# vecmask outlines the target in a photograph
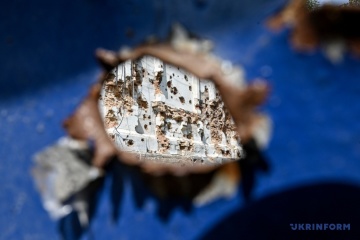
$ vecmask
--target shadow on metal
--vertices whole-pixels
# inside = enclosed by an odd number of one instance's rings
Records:
[[[269,173],[270,167],[266,156],[260,150],[257,146],[254,139],[252,139],[243,145],[243,147],[245,154],[245,158],[239,161],[239,166],[241,174],[241,180],[240,189],[244,197],[247,201],[251,200],[251,194],[256,185],[256,175],[259,171],[265,173]]]
[[[360,199],[360,190],[359,186],[341,183],[332,182],[324,183],[300,187],[278,193],[253,202],[249,202],[243,207],[228,216],[209,229],[201,238],[205,240],[218,239],[359,239],[360,233],[360,209],[358,206]],[[292,230],[290,224],[298,224],[304,224],[322,223],[333,224],[351,224],[350,230]]]
[[[130,167],[123,164],[115,158],[110,161],[106,168],[109,173],[106,178],[111,182],[110,189],[111,218],[114,223],[118,222],[121,215],[121,209],[123,205],[125,182],[129,181],[132,188],[132,200],[137,209],[143,209],[147,199],[154,199],[157,203],[156,218],[166,224],[170,218],[175,209],[179,209],[188,215],[192,213],[193,207],[192,200],[201,189],[191,188],[187,198],[180,198],[173,195],[172,191],[179,191],[178,187],[171,184],[175,181],[175,185],[180,181],[182,181],[181,177],[167,176],[161,178],[161,182],[166,184],[162,187],[166,197],[158,197],[154,195],[148,185],[156,184],[156,182],[151,183],[151,179],[147,179],[142,176],[139,171],[136,171]],[[98,198],[104,186],[104,179],[102,178],[94,182],[81,192],[88,202],[89,210],[88,214],[89,222],[89,226],[81,226],[78,213],[73,212],[59,221],[59,226],[60,235],[66,240],[80,239],[85,232],[90,231],[88,236],[91,236],[91,222],[98,208]],[[237,162],[240,169],[242,177],[241,183],[238,188],[243,194],[246,200],[251,204],[251,193],[256,185],[256,175],[259,170],[266,173],[270,170],[266,159],[256,145],[255,140],[251,140],[242,147],[246,153],[245,158]],[[201,185],[194,179],[193,185]],[[169,192],[169,188],[176,188]]]

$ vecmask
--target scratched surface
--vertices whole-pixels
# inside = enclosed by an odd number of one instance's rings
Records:
[[[155,213],[159,203],[149,199],[141,210],[133,202],[133,191],[126,181],[120,209],[121,213],[117,221],[111,221],[110,183],[106,180],[92,224],[90,233],[85,233],[82,238],[107,239],[172,239],[221,238],[266,239],[269,234],[275,238],[296,239],[294,232],[289,232],[289,222],[351,222],[354,240],[360,225],[360,211],[357,205],[360,199],[360,125],[358,120],[360,116],[360,74],[359,61],[347,55],[341,64],[335,66],[325,59],[320,51],[313,54],[294,53],[288,44],[288,31],[278,34],[270,33],[262,24],[265,17],[285,1],[248,0],[244,1],[189,1],[111,1],[81,0],[58,3],[38,0],[29,2],[8,1],[0,3],[0,154],[1,158],[0,175],[2,180],[0,195],[0,239],[58,239],[59,227],[49,217],[42,207],[30,175],[32,154],[54,142],[64,134],[61,124],[62,120],[72,112],[100,71],[93,57],[94,49],[98,47],[117,49],[123,44],[133,45],[142,41],[145,36],[155,33],[165,37],[166,30],[173,20],[177,20],[194,32],[212,39],[216,45],[215,52],[224,58],[243,65],[248,79],[259,77],[267,78],[272,85],[271,97],[264,108],[273,118],[275,129],[267,154],[271,168],[267,174],[257,174],[251,202],[246,203],[241,192],[232,200],[220,200],[187,213],[179,209],[175,209],[167,222],[162,222]],[[61,229],[70,237],[74,236],[70,223]]]

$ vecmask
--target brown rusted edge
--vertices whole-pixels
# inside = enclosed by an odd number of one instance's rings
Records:
[[[313,51],[322,44],[331,41],[343,41],[352,53],[356,55],[360,55],[360,30],[357,25],[360,20],[360,7],[349,5],[340,6],[328,5],[324,5],[313,10],[308,9],[306,5],[306,0],[291,0],[281,11],[270,18],[267,22],[268,26],[273,30],[278,31],[286,27],[292,28],[291,43],[296,50],[305,51]]]
[[[107,135],[98,107],[98,101],[102,84],[106,80],[109,73],[116,66],[128,60],[133,60],[138,59],[143,56],[148,55],[158,58],[166,63],[178,66],[193,74],[201,79],[207,79],[213,81],[218,89],[226,106],[233,118],[237,128],[238,133],[242,142],[246,142],[251,137],[253,124],[256,121],[257,115],[254,108],[264,102],[269,90],[268,85],[263,81],[257,80],[244,89],[236,86],[226,79],[226,75],[222,71],[221,66],[219,61],[207,54],[201,53],[193,53],[177,51],[168,43],[154,44],[142,45],[129,51],[116,53],[116,52],[100,49],[96,51],[96,56],[105,71],[100,75],[98,83],[91,87],[88,95],[82,102],[74,114],[64,121],[64,126],[70,136],[76,139],[93,141],[95,146],[95,156],[92,164],[98,167],[104,167],[108,160],[116,156],[123,164],[139,167],[143,173],[158,176],[166,174],[176,176],[183,176],[189,174],[195,174],[208,173],[217,170],[228,172],[229,167],[232,165],[237,173],[232,176],[238,182],[240,173],[237,166],[232,163],[228,163],[221,165],[213,165],[195,164],[175,165],[142,161],[134,154],[122,151],[117,148]]]

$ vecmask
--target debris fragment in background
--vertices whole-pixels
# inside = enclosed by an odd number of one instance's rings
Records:
[[[341,61],[344,49],[357,56],[360,56],[360,30],[357,25],[360,20],[360,6],[355,4],[350,4],[338,6],[327,4],[322,5],[313,9],[309,9],[305,0],[293,0],[280,12],[269,19],[268,24],[271,29],[278,30],[287,27],[292,29],[291,43],[295,49],[302,51],[312,51],[318,47],[325,47],[325,51],[326,55],[333,63],[337,63]]]
[[[188,32],[179,24],[174,24],[172,28],[172,33],[170,42],[172,47],[177,51],[183,52],[186,53],[205,53],[203,54],[209,53],[214,47],[212,42],[208,40],[196,39],[195,38],[191,39]]]
[[[237,162],[233,162],[227,164],[222,167],[217,171],[215,173],[209,184],[196,195],[193,201],[195,205],[200,206],[204,205],[211,202],[215,199],[222,198],[230,198],[234,196],[237,191],[238,186],[241,176]]]
[[[34,159],[36,164],[32,171],[37,186],[41,195],[44,207],[49,213],[52,218],[57,219],[61,218],[76,210],[80,213],[81,222],[86,225],[87,224],[86,215],[86,203],[80,200],[78,193],[82,192],[91,182],[102,176],[102,170],[91,165],[92,155],[91,149],[86,142],[80,141],[65,137],[61,139],[55,144],[36,154]]]

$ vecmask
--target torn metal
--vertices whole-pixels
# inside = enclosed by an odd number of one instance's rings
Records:
[[[207,53],[195,50],[189,52],[188,48],[181,49],[177,49],[169,43],[162,43],[160,44],[149,44],[140,46],[132,50],[122,51],[118,53],[104,50],[97,50],[97,56],[105,71],[100,78],[100,82],[106,84],[109,72],[120,64],[130,60],[135,60],[147,55],[155,57],[166,63],[179,67],[201,79],[206,79],[212,81],[217,88],[225,105],[229,111],[234,121],[238,135],[242,141],[246,141],[251,137],[256,125],[256,121],[261,116],[253,110],[264,101],[269,90],[268,84],[261,80],[254,81],[250,86],[242,87],[235,83],[239,79],[232,79],[238,76],[232,70],[228,71],[222,67],[222,61]],[[95,161],[95,164],[103,165],[106,162],[99,162]],[[106,157],[100,156],[96,156],[103,161]],[[146,162],[143,162],[143,167],[146,168]]]
[[[260,125],[264,123],[264,115],[257,113],[255,109],[259,105],[264,102],[269,91],[269,87],[263,80],[257,80],[246,86],[240,78],[239,69],[235,66],[214,56],[208,52],[207,44],[193,39],[184,38],[164,43],[151,43],[142,45],[133,49],[124,49],[119,52],[115,52],[101,49],[97,50],[96,55],[105,71],[100,75],[99,82],[92,87],[89,94],[74,114],[64,122],[64,126],[71,137],[78,139],[94,141],[95,147],[94,166],[104,167],[109,159],[115,156],[126,165],[135,167],[149,178],[156,178],[160,176],[188,176],[212,173],[221,174],[228,171],[229,166],[234,166],[230,174],[224,174],[237,183],[240,179],[238,167],[232,163],[219,164],[211,163],[204,164],[200,161],[185,161],[172,164],[167,162],[161,161],[161,157],[153,158],[145,158],[131,152],[127,152],[117,147],[107,134],[98,106],[98,100],[101,94],[103,83],[107,89],[117,84],[112,80],[115,74],[111,71],[121,64],[125,64],[129,61],[136,61],[145,56],[150,56],[170,65],[178,67],[200,79],[206,79],[215,85],[234,122],[236,132],[243,143],[256,136],[261,135],[255,133]],[[116,126],[115,110],[103,113],[108,116],[105,125],[110,128]],[[134,94],[132,99],[124,95],[123,102],[124,108],[131,113],[134,101],[137,101]],[[167,148],[169,142],[158,133],[158,142],[162,147]],[[170,109],[159,110],[163,104],[154,102],[154,106],[160,114]],[[159,84],[160,76],[158,71],[153,80],[155,84]],[[176,90],[166,83],[167,87],[171,88],[172,94],[176,96]],[[134,85],[138,84],[139,80],[135,72]],[[140,103],[146,96],[139,95]],[[131,146],[134,142],[127,141],[126,145]],[[124,83],[117,83],[123,85],[126,90],[126,78]],[[263,136],[262,144],[267,141]],[[107,99],[101,96],[105,104]],[[148,126],[142,125],[145,131]],[[137,119],[133,123],[138,124]],[[265,121],[269,126],[269,121]],[[152,181],[147,181],[150,185]],[[265,135],[269,135],[268,131]]]
[[[269,92],[269,87],[264,80],[256,80],[247,86],[243,80],[241,69],[212,55],[209,51],[212,45],[208,42],[189,38],[184,30],[176,30],[170,42],[161,43],[148,43],[132,49],[126,49],[116,52],[100,49],[96,51],[96,56],[104,70],[97,83],[91,87],[88,94],[73,114],[64,121],[63,125],[71,139],[82,142],[91,142],[94,149],[91,162],[96,168],[103,169],[110,160],[118,159],[128,170],[132,169],[141,175],[154,194],[162,198],[174,196],[190,198],[197,204],[204,204],[218,197],[228,197],[234,195],[240,179],[239,165],[237,161],[222,161],[224,159],[237,160],[241,152],[238,139],[244,144],[254,138],[260,147],[266,146],[269,139],[271,122],[268,117],[256,111],[256,107],[264,102]],[[141,61],[146,56],[164,64],[151,72],[132,63]],[[132,130],[120,133],[121,137],[116,135],[115,130],[121,123],[121,116],[127,114]],[[146,77],[153,88],[152,97],[137,90]],[[121,79],[115,70],[120,64],[129,65],[131,76],[124,74]],[[179,72],[183,71],[185,82],[190,82],[181,87],[175,81],[175,73]],[[176,69],[172,72],[174,79],[167,78],[163,80],[163,73],[168,70],[165,65]],[[169,161],[169,159],[176,159],[172,153],[182,156],[192,155],[190,158],[180,161]],[[71,195],[81,188],[75,185],[65,196]],[[221,161],[207,161],[210,156],[220,156]],[[199,91],[199,95],[184,94],[185,90],[189,92]],[[169,104],[162,100],[166,94],[171,99]],[[204,152],[199,149],[197,158],[194,154],[196,148],[203,148]],[[129,149],[144,149],[144,154]],[[149,135],[146,141],[145,133],[155,134],[156,138]],[[202,134],[209,137],[208,141],[201,138]],[[200,104],[200,98],[205,98],[203,104]],[[208,90],[215,86],[217,90]],[[151,149],[151,143],[157,148]],[[206,127],[209,131],[205,135]],[[137,137],[130,138],[131,134]],[[224,138],[223,133],[229,136]]]
[[[360,19],[360,8],[358,4],[348,4],[339,6],[335,5],[325,4],[312,9],[307,6],[307,1],[303,0],[292,0],[284,9],[269,19],[268,24],[272,30],[279,30],[285,27],[290,27],[292,30],[291,42],[295,49],[306,51],[310,51],[320,46],[326,45],[328,50],[330,45],[334,47],[329,54],[330,60],[334,59],[336,62],[337,55],[333,59],[332,56],[334,51],[339,52],[345,45],[345,49],[358,56],[360,55],[360,31],[357,26]]]

